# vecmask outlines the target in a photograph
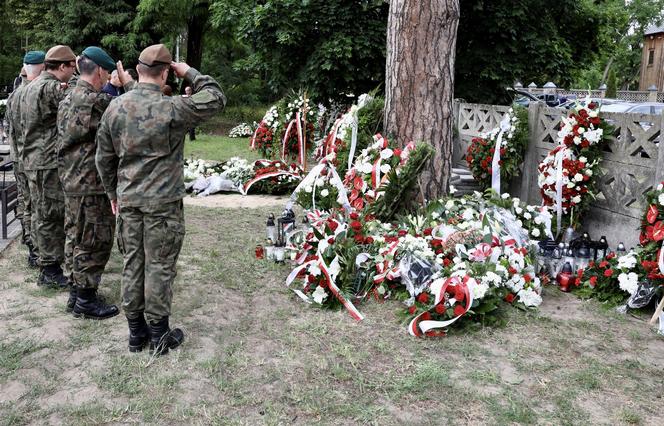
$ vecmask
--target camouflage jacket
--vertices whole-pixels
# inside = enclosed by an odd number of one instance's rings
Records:
[[[22,157],[24,169],[28,171],[57,168],[56,148],[57,140],[57,125],[56,121],[58,108],[60,102],[75,83],[71,82],[68,88],[64,87],[59,80],[49,72],[43,71],[40,76],[27,86],[21,95],[20,110],[20,118],[22,122],[24,143]]]
[[[163,95],[156,84],[138,83],[134,90],[114,99],[103,115],[97,134],[97,144],[96,163],[100,176],[109,198],[118,199],[119,205],[132,207],[157,205],[184,198],[183,153],[185,133],[225,107],[226,99],[217,82],[210,76],[202,75],[192,67],[185,76],[185,80],[191,85],[195,94],[187,98],[179,96],[171,97]]]
[[[99,123],[104,112],[113,98],[110,94],[96,91],[92,85],[85,81],[79,80],[76,86],[64,99],[60,104],[57,117],[58,140],[57,151],[57,162],[58,170],[65,194],[73,196],[79,196],[101,194],[105,193],[101,180],[98,174],[95,162],[96,145],[95,138]],[[125,90],[130,90],[134,83],[125,84]]]
[[[24,78],[21,85],[12,92],[7,99],[6,110],[6,119],[9,125],[8,137],[11,153],[11,158],[15,163],[15,169],[20,172],[23,171],[23,165],[21,159],[22,145],[22,130],[21,121],[19,117],[20,111],[20,93],[24,90],[28,83]]]

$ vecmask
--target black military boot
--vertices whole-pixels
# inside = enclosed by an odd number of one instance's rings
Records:
[[[63,274],[63,272],[59,265],[49,265],[42,267],[37,285],[51,288],[62,289],[66,289],[68,285],[68,280]]]
[[[28,264],[30,268],[38,268],[39,264],[38,263],[38,256],[36,255],[34,247],[31,241],[26,241],[26,245],[28,248],[29,252],[27,260]]]
[[[182,330],[178,328],[172,329],[169,328],[169,317],[165,317],[158,321],[150,321],[150,330],[151,334],[150,347],[151,354],[158,356],[167,354],[170,349],[175,349],[183,343],[184,339],[184,334]]]
[[[77,295],[77,291],[73,284],[71,282],[70,284],[69,291],[69,295],[67,303],[66,310],[67,313],[71,313],[73,310],[76,303]]]
[[[119,314],[119,308],[115,305],[109,305],[99,298],[97,294],[97,290],[93,288],[78,288],[77,292],[75,305],[73,309],[73,316],[77,318],[84,317],[82,318],[90,319],[101,320],[113,317]]]
[[[145,346],[147,346],[150,340],[150,330],[143,314],[141,313],[139,317],[134,319],[127,317],[129,332],[128,347],[130,352],[139,352],[143,350]]]

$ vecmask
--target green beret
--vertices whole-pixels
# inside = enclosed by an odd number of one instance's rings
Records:
[[[45,57],[45,52],[41,51],[30,51],[25,54],[23,61],[24,64],[33,65],[40,64],[44,63]]]
[[[102,49],[98,47],[94,46],[90,46],[85,49],[82,53],[82,55],[87,57],[99,66],[110,72],[116,69],[116,64],[110,56]]]

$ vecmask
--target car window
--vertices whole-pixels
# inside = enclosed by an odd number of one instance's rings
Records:
[[[650,106],[644,105],[646,106],[639,106],[632,109],[628,112],[636,113],[639,113],[648,114],[652,111],[650,111]]]

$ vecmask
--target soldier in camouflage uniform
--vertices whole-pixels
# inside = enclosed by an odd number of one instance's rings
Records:
[[[58,169],[65,196],[65,230],[66,236],[65,257],[71,259],[73,284],[67,306],[67,312],[73,311],[74,316],[95,319],[111,318],[119,313],[117,306],[107,304],[96,296],[101,276],[110,257],[115,229],[115,218],[98,174],[95,162],[96,145],[95,138],[100,119],[113,97],[100,91],[108,78],[108,74],[116,68],[116,64],[106,52],[94,46],[84,49],[78,61],[80,76],[76,86],[60,104],[57,117],[58,135]],[[134,81],[121,69],[121,78],[127,82],[125,86],[128,90]]]
[[[12,92],[8,98],[6,115],[9,126],[9,141],[14,163],[14,171],[18,191],[16,216],[22,227],[22,241],[29,249],[28,261],[29,266],[38,267],[38,250],[33,242],[34,238],[31,231],[33,211],[27,177],[24,170],[22,158],[23,144],[23,129],[20,117],[21,94],[26,85],[39,75],[44,67],[45,52],[40,51],[28,51],[24,57],[22,72],[26,74],[21,80],[21,85]]]
[[[45,69],[35,81],[28,85],[21,99],[21,114],[24,138],[23,159],[33,205],[37,214],[37,225],[35,231],[40,257],[41,270],[38,285],[58,287],[66,289],[69,284],[61,267],[64,262],[64,196],[58,175],[56,154],[57,134],[56,122],[58,106],[67,93],[67,82],[72,78],[76,68],[76,56],[69,47],[58,45],[48,50],[45,59]]]
[[[154,354],[161,355],[180,345],[185,337],[180,329],[169,329],[169,317],[171,312],[172,284],[176,274],[176,264],[185,234],[182,200],[185,193],[183,175],[183,150],[185,133],[222,109],[225,104],[225,97],[216,81],[183,63],[172,63],[172,58],[165,45],[155,45],[147,48],[140,54],[138,67],[139,82],[134,90],[113,100],[102,118],[97,135],[97,148],[96,163],[104,186],[113,205],[119,210],[118,225],[118,247],[124,258],[122,285],[123,307],[129,324],[129,350],[140,351],[148,341]],[[168,76],[169,67],[195,89],[190,98],[162,96],[161,90]],[[145,318],[150,322],[148,330]]]

